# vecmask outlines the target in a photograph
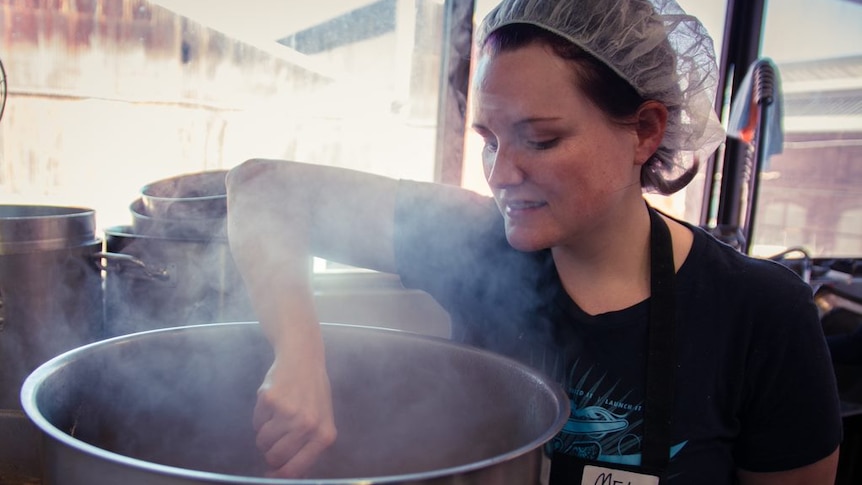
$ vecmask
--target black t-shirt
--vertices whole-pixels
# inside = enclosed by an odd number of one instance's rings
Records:
[[[736,468],[762,472],[787,470],[812,463],[832,453],[841,440],[841,420],[834,374],[810,287],[791,271],[775,262],[747,257],[695,227],[689,226],[695,234],[692,250],[676,276],[677,360],[669,483],[709,485],[734,483]],[[502,219],[492,199],[454,187],[402,180],[397,203],[395,248],[398,270],[404,286],[426,290],[451,314],[453,339],[508,355],[551,375],[563,385],[571,400],[571,416],[562,431],[548,446],[554,451],[610,464],[635,465],[640,463],[644,393],[646,339],[649,299],[624,310],[592,316],[583,312],[563,290],[549,251],[519,252],[507,244]]]

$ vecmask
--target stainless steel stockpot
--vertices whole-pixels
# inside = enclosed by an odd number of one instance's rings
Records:
[[[104,261],[104,299],[105,313],[104,336],[109,337],[166,327],[251,320],[255,319],[248,294],[233,260],[227,241],[223,239],[184,239],[137,234],[128,226],[113,226],[105,230],[104,251],[100,254]]]
[[[159,329],[108,339],[67,352],[40,366],[25,382],[21,394],[24,410],[43,435],[44,484],[129,484],[164,485],[209,483],[230,484],[540,484],[544,445],[562,428],[568,416],[568,401],[561,388],[541,374],[510,359],[442,339],[394,330],[322,323],[339,437],[306,480],[264,478],[265,467],[254,443],[251,417],[258,386],[272,360],[271,349],[254,321]]]
[[[40,205],[0,205],[0,409],[20,409],[18,395],[23,380],[37,366],[60,353],[97,339],[101,336],[103,318],[102,281],[96,256],[103,242],[95,236],[95,211],[87,208]]]

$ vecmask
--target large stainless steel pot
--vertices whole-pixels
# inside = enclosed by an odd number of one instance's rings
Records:
[[[231,255],[226,239],[186,239],[137,234],[128,225],[106,228],[103,253],[105,274],[104,281],[105,314],[104,335],[108,337],[160,328],[196,324],[243,321],[255,319],[248,295]]]
[[[36,205],[0,205],[0,484],[32,484],[38,472],[37,431],[24,414],[19,401],[21,385],[28,374],[51,357],[99,338],[103,316],[101,276],[94,257],[102,243],[95,235],[95,212],[86,208]]]
[[[21,409],[17,396],[24,378],[41,363],[58,354],[98,338],[101,331],[103,315],[101,276],[95,256],[101,247],[101,240],[95,236],[95,216],[93,210],[85,208],[31,205],[0,205],[0,361],[0,409]]]
[[[563,426],[568,415],[568,400],[560,388],[542,375],[507,358],[437,338],[388,329],[322,324],[339,436],[307,480],[263,479],[264,467],[254,443],[251,418],[257,387],[271,361],[271,352],[256,323],[223,323],[154,330],[110,339],[76,349],[47,362],[26,379],[21,395],[24,410],[44,435],[44,484],[164,485],[209,483],[246,484],[530,484],[540,483],[543,447]]]

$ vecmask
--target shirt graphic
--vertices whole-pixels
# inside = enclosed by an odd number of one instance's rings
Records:
[[[617,397],[617,388],[620,383],[606,384],[607,374],[602,375],[587,389],[587,383],[594,368],[588,369],[577,382],[571,382],[577,367],[577,361],[571,369],[567,392],[570,398],[571,415],[561,431],[548,445],[551,452],[561,453],[587,460],[636,466],[641,463],[641,450],[643,415],[643,401],[629,401],[630,392],[624,392]],[[682,442],[671,447],[670,454],[671,459],[684,447],[686,442]]]

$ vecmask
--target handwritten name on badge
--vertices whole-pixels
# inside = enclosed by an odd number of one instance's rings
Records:
[[[581,485],[659,485],[659,478],[655,476],[595,466],[591,465],[585,465],[583,472]]]

